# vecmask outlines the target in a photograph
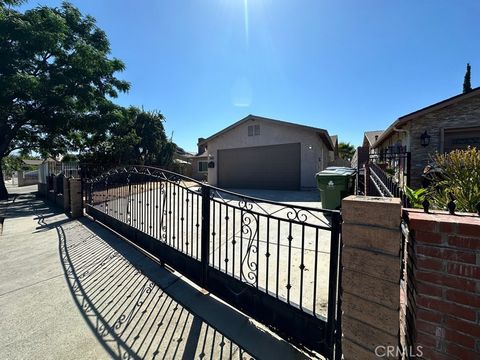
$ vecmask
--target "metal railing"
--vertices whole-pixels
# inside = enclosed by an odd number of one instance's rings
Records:
[[[369,155],[369,159],[362,170],[362,174],[357,177],[357,194],[373,196],[390,197],[400,197],[403,207],[410,207],[410,203],[404,191],[404,187],[410,185],[410,172],[411,154],[408,152],[397,152],[386,151]]]
[[[410,207],[410,203],[405,193],[398,183],[391,177],[382,170],[377,164],[373,163],[366,164],[366,174],[369,188],[368,193],[370,195],[375,195],[385,197],[398,197],[401,199],[403,207]]]
[[[221,298],[296,341],[333,358],[334,345],[339,336],[339,316],[338,287],[341,219],[340,212],[286,204],[247,196],[211,186],[162,169],[143,166],[132,166],[113,170],[98,177],[86,180],[84,186],[88,214],[118,231],[149,252]]]
[[[39,166],[39,174],[38,172],[39,182],[41,183],[48,184],[48,179],[47,181],[48,176],[52,175],[56,176],[62,174],[66,177],[70,177],[79,178],[81,177],[81,164],[78,162],[63,162],[47,161]]]
[[[400,323],[404,330],[400,341],[405,349],[412,349],[416,342],[415,319],[416,299],[417,293],[415,277],[416,266],[415,253],[414,238],[410,236],[410,233],[407,222],[404,218],[401,223],[402,237],[401,262],[401,276],[400,283],[402,294],[401,308],[400,311],[401,319]]]
[[[389,149],[375,153],[369,155],[368,164],[375,164],[395,183],[401,188],[406,185],[406,186],[410,186],[410,178],[411,156],[411,152],[406,152],[404,148],[393,149]]]

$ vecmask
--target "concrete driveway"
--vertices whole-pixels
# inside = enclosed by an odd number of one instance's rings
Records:
[[[256,198],[279,202],[291,204],[291,205],[321,208],[320,194],[318,190],[299,191],[283,190],[270,190],[248,189],[227,189],[230,191]]]

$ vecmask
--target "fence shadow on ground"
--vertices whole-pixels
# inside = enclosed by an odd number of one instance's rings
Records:
[[[179,277],[162,268],[127,244],[120,240],[114,241],[85,230],[85,225],[89,226],[88,220],[82,223],[70,222],[56,227],[59,238],[59,251],[67,282],[75,302],[93,333],[112,357],[118,359],[204,359],[252,359],[250,355],[216,329],[205,322],[167,293],[169,288],[177,284]],[[141,262],[145,264],[140,271],[137,265]]]
[[[30,194],[23,194],[21,202],[13,204],[8,210],[8,217],[27,216],[37,222],[36,232],[55,230],[58,235],[60,260],[69,289],[80,312],[95,336],[112,359],[253,359],[246,351],[181,303],[178,298],[169,294],[169,288],[180,285],[184,282],[177,276],[152,261],[129,245],[106,230],[88,220],[73,221],[62,214],[59,209],[52,207]],[[81,358],[83,354],[73,354],[74,357]]]

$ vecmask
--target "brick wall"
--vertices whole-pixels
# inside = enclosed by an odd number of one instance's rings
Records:
[[[409,299],[409,305],[414,307],[413,312],[415,316],[413,321],[415,345],[421,346],[425,359],[453,360],[458,359],[480,359],[480,220],[478,216],[438,214],[425,214],[419,210],[404,210],[404,217],[408,224],[413,254],[412,258],[416,266],[412,267],[413,281],[407,285],[414,295],[414,299]]]

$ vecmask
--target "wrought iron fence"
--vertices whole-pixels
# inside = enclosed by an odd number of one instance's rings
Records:
[[[375,164],[395,183],[401,188],[406,185],[409,186],[410,182],[411,153],[405,151],[405,148],[401,147],[400,148],[388,149],[374,153],[369,155],[369,164]]]
[[[412,349],[416,341],[415,317],[416,301],[416,297],[417,293],[415,277],[416,263],[414,240],[410,235],[410,233],[407,222],[403,219],[401,224],[402,236],[401,263],[401,277],[400,281],[401,289],[401,295],[400,324],[403,331],[400,331],[401,336],[400,341],[402,345],[405,349]]]
[[[67,177],[81,178],[81,164],[78,162],[65,162],[51,161],[47,161],[39,166],[39,171],[38,175],[40,183],[48,183],[47,177],[52,175],[57,176],[61,174]]]
[[[410,178],[411,154],[403,148],[399,148],[394,151],[392,149],[369,155],[369,159],[362,171],[357,180],[357,194],[374,196],[391,197],[399,197],[404,207],[410,207],[410,203],[403,188],[410,185]]]
[[[383,171],[377,164],[373,163],[366,164],[366,173],[368,184],[369,190],[367,191],[369,195],[375,195],[385,197],[398,197],[401,199],[403,207],[410,207],[410,203],[403,189],[398,182]]]
[[[165,170],[142,166],[133,166],[113,170],[98,177],[86,180],[84,187],[88,214],[112,227],[158,258],[220,297],[293,340],[332,358],[336,340],[340,337],[338,291],[340,239],[340,212],[292,205],[247,196],[210,186]]]

